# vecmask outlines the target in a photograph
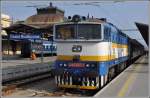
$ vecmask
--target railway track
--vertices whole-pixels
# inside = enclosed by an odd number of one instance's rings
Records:
[[[86,96],[84,97],[89,96],[93,96],[95,92],[90,92],[72,89],[59,89],[56,87],[55,86],[54,82],[55,82],[53,77],[52,77],[48,74],[43,74],[45,75],[41,75],[37,77],[32,77],[32,79],[27,79],[15,81],[10,82],[6,84],[4,84],[2,91],[2,95],[5,96],[18,96],[16,95],[22,96],[20,95],[25,96],[31,97],[38,96],[36,97],[51,96],[57,96],[55,97],[64,96],[76,96],[81,97]],[[35,89],[40,89],[38,90],[33,90]]]
[[[58,89],[56,88],[55,90],[51,90],[51,92],[41,91],[30,90],[22,91],[22,93],[26,94],[25,97],[27,96],[28,97],[45,97],[43,96],[48,97],[60,97],[69,96],[74,97],[72,96],[77,97],[87,97],[92,96],[97,92],[91,92],[90,90],[90,92],[78,90],[68,89],[66,90],[62,89]],[[20,90],[22,89],[17,89]]]
[[[85,97],[93,96],[100,90],[94,91],[81,90],[75,89],[59,89],[56,87],[55,86],[54,81],[55,83],[54,77],[53,77],[49,74],[46,74],[42,75],[26,79],[18,81],[8,82],[10,83],[5,84],[2,90],[3,91],[2,94],[4,96],[8,96],[16,92],[20,92],[21,93],[17,95],[19,95],[31,97],[37,96],[38,97],[42,97],[46,96],[46,97],[50,96],[54,96],[58,97],[63,96],[68,96]],[[38,89],[40,88],[42,89],[38,91],[36,90],[30,90],[33,89]],[[42,84],[46,84],[43,86],[40,84]],[[47,83],[51,82],[52,83],[48,84]],[[18,96],[16,95],[18,94],[14,95],[14,96]],[[114,79],[116,77],[115,75]],[[31,88],[32,87],[34,88]],[[50,88],[52,89],[49,89]]]
[[[54,83],[55,81],[53,76],[49,73],[45,73],[45,74],[38,75],[33,77],[23,79],[14,81],[10,81],[3,84],[2,94],[3,96],[7,96],[11,95],[16,92],[21,92],[21,95],[25,96],[29,96],[31,97],[35,96],[39,97],[48,96],[57,96],[55,97],[62,96],[68,96],[85,97],[94,96],[98,91],[99,90],[95,91],[80,90],[76,89],[57,89],[59,88],[55,87],[55,83]],[[34,86],[36,88],[46,89],[48,91],[44,91],[40,90],[42,91],[32,90],[28,88],[32,87]],[[46,85],[42,87],[41,84],[41,83],[44,84]],[[47,81],[47,83],[51,82],[50,84],[46,84]],[[49,90],[48,88],[53,88]],[[40,85],[41,87],[39,87]]]
[[[56,86],[54,77],[50,74],[52,73],[46,73],[44,74],[39,75],[32,77],[28,78],[15,81],[10,81],[6,83],[3,84],[2,94],[3,96],[7,96],[11,95],[16,92],[22,92],[22,94],[16,94],[17,97],[17,95],[21,96],[19,95],[26,96],[43,96],[41,97],[46,96],[57,96],[55,97],[62,96],[68,96],[85,97],[93,96],[100,90],[94,91],[86,91],[74,89],[58,89]],[[117,76],[119,75],[116,75],[109,83]],[[40,89],[38,90],[33,90],[35,89]],[[120,74],[119,72],[118,74]]]
[[[13,93],[14,90],[18,87],[32,82],[46,78],[51,77],[51,73],[46,73],[42,74],[34,76],[29,77],[22,79],[14,80],[3,83],[2,94],[3,96],[10,95],[12,93]]]

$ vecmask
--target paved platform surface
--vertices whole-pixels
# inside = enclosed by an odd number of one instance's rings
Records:
[[[9,68],[21,66],[32,65],[37,64],[41,64],[41,58],[39,57],[35,60],[30,60],[30,58],[20,58],[16,59],[2,60],[2,69],[5,68]],[[44,57],[43,62],[43,63],[47,63],[54,62],[56,60],[56,56],[53,56],[49,57]]]
[[[51,57],[53,56],[49,57],[44,57],[43,62],[41,62],[41,58],[37,58],[36,60],[32,60],[29,58],[22,58],[12,59],[6,60],[2,60],[2,81],[4,82],[12,80],[21,78],[26,77],[27,77],[38,74],[48,72],[50,72],[53,66],[55,59],[56,61],[56,56],[54,57],[55,56]]]
[[[94,96],[97,97],[116,97],[114,98],[119,97],[133,97],[135,98],[140,97],[138,98],[144,97],[148,98],[149,94],[149,69],[148,58],[147,56],[143,56],[139,58],[135,63],[130,66],[123,72],[113,80],[105,87]]]

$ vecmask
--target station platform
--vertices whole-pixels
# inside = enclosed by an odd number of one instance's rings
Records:
[[[144,97],[148,98],[149,94],[149,71],[148,58],[147,56],[143,56],[139,58],[135,63],[131,65],[126,69],[119,75],[108,84],[93,97],[133,97],[137,98],[138,97],[142,98]]]
[[[7,60],[7,59],[2,60],[2,69],[5,68],[10,68],[14,67],[23,66],[35,64],[41,64],[42,62],[41,63],[41,59],[39,56],[38,58],[34,60],[30,60],[30,58],[14,58],[16,59],[12,58]],[[43,57],[43,63],[46,63],[55,61],[56,57],[57,56],[53,56],[51,57]]]
[[[54,60],[55,62],[56,56],[52,56],[54,57],[45,57],[43,58],[43,62],[41,62],[41,58],[37,58],[36,60],[30,60],[30,58],[24,58],[16,59],[2,60],[2,67],[1,65],[2,71],[2,81],[4,82],[12,80],[21,78],[25,77],[29,77],[30,76],[39,74],[49,72],[51,71]]]

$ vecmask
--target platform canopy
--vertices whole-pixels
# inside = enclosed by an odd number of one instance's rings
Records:
[[[46,37],[47,38],[53,35],[53,34],[52,30],[53,32],[52,28],[53,30],[53,25],[49,24],[45,25],[34,25],[22,23],[18,23],[14,24],[9,27],[3,28],[3,30],[4,30],[8,33],[6,34],[10,34],[14,32],[15,33],[17,33],[28,34],[26,33],[31,34],[37,34],[41,35],[43,32],[44,37],[43,35],[44,39]]]
[[[145,41],[148,46],[149,46],[149,26],[146,24],[135,22],[136,25],[141,34]]]
[[[12,31],[17,32],[21,32],[32,33],[36,31],[37,30],[41,29],[45,29],[45,30],[49,28],[47,27],[51,28],[52,26],[50,25],[46,25],[42,26],[38,25],[37,26],[33,25],[31,25],[23,23],[18,23],[20,24],[14,24],[9,27],[3,28],[3,30],[6,30],[8,32],[14,32]]]
[[[24,32],[29,33],[30,32],[31,33],[35,30],[39,28],[34,26],[23,24],[24,23],[20,23],[18,24],[14,24],[9,27],[4,28],[2,28],[8,32],[6,33],[14,32],[19,33],[20,32]]]

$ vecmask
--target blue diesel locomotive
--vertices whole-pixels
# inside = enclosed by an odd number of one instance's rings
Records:
[[[86,19],[85,17],[81,17],[78,15],[74,15],[71,19],[65,22],[57,24],[54,27],[54,37],[57,44],[57,59],[54,66],[54,70],[55,80],[58,87],[63,88],[76,88],[81,89],[94,90],[99,89],[106,85],[116,74],[121,72],[122,71],[127,67],[127,63],[133,62],[133,61],[144,53],[144,47],[139,43],[137,41],[130,38],[116,27],[116,26],[101,19],[91,18]]]

